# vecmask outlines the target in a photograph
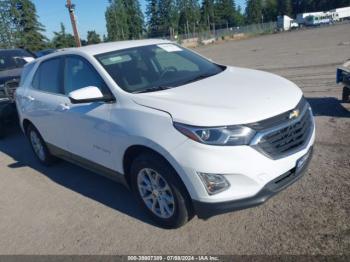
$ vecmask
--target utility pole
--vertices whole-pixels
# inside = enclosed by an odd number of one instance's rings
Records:
[[[71,22],[73,30],[74,36],[76,43],[77,47],[81,47],[81,43],[78,30],[77,29],[76,21],[75,17],[74,12],[75,5],[71,3],[71,0],[67,0],[66,6],[69,12]]]

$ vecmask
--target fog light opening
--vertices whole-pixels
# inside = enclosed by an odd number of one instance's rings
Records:
[[[230,186],[229,182],[227,180],[224,176],[225,175],[218,174],[198,173],[201,180],[207,191],[209,195],[212,195],[217,194],[228,189]]]

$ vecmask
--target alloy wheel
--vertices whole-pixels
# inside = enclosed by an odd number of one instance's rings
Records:
[[[174,214],[175,210],[175,202],[173,193],[169,185],[165,179],[156,171],[149,168],[145,168],[140,170],[137,176],[137,181],[138,189],[142,199],[150,211],[157,216],[164,219],[170,218]]]

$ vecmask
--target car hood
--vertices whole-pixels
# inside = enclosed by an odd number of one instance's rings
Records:
[[[5,82],[13,79],[17,79],[20,78],[21,72],[22,72],[22,68],[16,68],[8,70],[0,71],[0,84],[4,84]]]
[[[137,104],[167,112],[172,116],[173,121],[196,126],[221,126],[252,123],[269,118],[292,109],[297,105],[302,96],[301,90],[293,83],[281,77],[266,72],[248,69],[233,67],[229,67],[224,71],[214,76],[196,82],[170,89],[161,91],[146,93],[134,94],[133,99]]]

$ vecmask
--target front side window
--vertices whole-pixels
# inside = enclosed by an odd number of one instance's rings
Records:
[[[115,51],[95,56],[102,65],[118,85],[127,92],[135,93],[153,91],[167,88],[171,88],[199,80],[222,72],[226,68],[215,64],[196,54],[175,44],[159,44],[139,47]]]
[[[35,65],[35,63],[30,63],[32,64],[29,64],[25,66],[24,67],[22,71],[20,79],[20,83],[19,86],[23,86],[24,83],[30,72],[31,72]]]
[[[37,70],[32,83],[32,88],[51,93],[58,94],[62,94],[63,92],[61,77],[61,58],[55,58],[42,62]]]
[[[65,94],[67,95],[71,92],[84,87],[93,86],[98,87],[104,95],[109,95],[108,89],[102,78],[100,76],[92,66],[86,61],[79,57],[71,56],[70,58],[69,56],[65,58],[64,82],[65,90]]]

